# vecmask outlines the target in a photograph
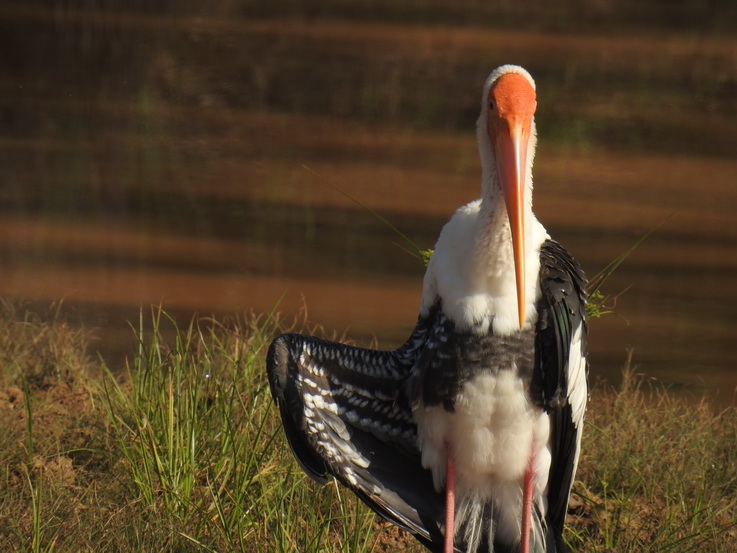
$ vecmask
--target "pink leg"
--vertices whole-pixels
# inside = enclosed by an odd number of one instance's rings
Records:
[[[522,511],[520,544],[519,553],[529,553],[530,547],[531,522],[532,502],[534,483],[534,468],[535,454],[533,450],[530,456],[527,468],[524,475],[523,488],[523,496]]]
[[[445,530],[444,553],[453,553],[454,549],[454,533],[455,493],[455,467],[452,449],[449,443],[446,443],[446,502],[445,507],[446,511],[445,518]]]

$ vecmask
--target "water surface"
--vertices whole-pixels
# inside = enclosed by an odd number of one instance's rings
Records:
[[[704,29],[633,26],[599,32],[552,24],[541,15],[540,24],[499,27],[459,16],[444,23],[390,12],[323,15],[287,9],[282,1],[272,12],[225,0],[208,7],[122,4],[94,10],[44,4],[0,7],[5,55],[0,66],[0,164],[0,296],[28,301],[36,310],[60,301],[71,318],[97,330],[94,346],[117,363],[133,342],[129,321],[137,321],[140,308],[159,304],[185,322],[192,314],[267,313],[276,307],[288,319],[306,311],[309,321],[360,342],[395,347],[409,334],[417,317],[423,268],[388,227],[330,184],[384,216],[422,248],[430,247],[453,210],[479,195],[479,167],[473,129],[481,86],[490,69],[508,61],[524,64],[538,80],[540,141],[535,166],[535,212],[553,236],[565,245],[592,275],[662,222],[604,287],[617,314],[591,322],[592,378],[615,382],[631,346],[639,370],[659,382],[695,395],[705,391],[729,402],[737,387],[734,349],[737,314],[737,103],[737,40],[731,32],[712,33]]]

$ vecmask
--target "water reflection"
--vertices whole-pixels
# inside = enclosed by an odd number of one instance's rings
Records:
[[[383,346],[397,345],[413,327],[421,290],[422,265],[394,244],[399,239],[379,221],[324,181],[329,181],[391,220],[422,247],[430,247],[453,209],[477,196],[479,171],[473,133],[480,85],[490,68],[507,61],[522,63],[536,76],[540,93],[540,144],[536,167],[536,212],[552,234],[572,251],[592,275],[646,232],[671,216],[616,274],[606,290],[617,298],[618,315],[592,322],[592,376],[615,381],[629,345],[642,372],[674,386],[731,395],[736,386],[733,322],[737,316],[736,141],[737,41],[732,34],[709,36],[701,30],[633,29],[612,30],[593,36],[540,17],[537,25],[483,28],[470,15],[474,2],[462,3],[445,26],[389,10],[344,12],[327,18],[280,1],[272,9],[226,0],[203,7],[182,3],[115,3],[92,9],[45,1],[0,8],[0,35],[4,48],[1,78],[0,295],[43,303],[64,300],[64,307],[100,330],[97,344],[106,355],[118,355],[132,346],[128,320],[137,321],[139,305],[160,304],[185,320],[192,313],[266,312],[275,307],[292,314],[306,304],[310,319],[364,342],[376,337]],[[518,14],[509,11],[499,21],[513,22]],[[343,2],[304,3],[328,8]]]

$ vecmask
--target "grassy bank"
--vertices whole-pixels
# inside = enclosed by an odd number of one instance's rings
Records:
[[[186,328],[178,328],[161,313],[143,316],[138,332],[138,349],[130,352],[128,369],[113,377],[102,363],[84,353],[89,336],[60,322],[40,320],[5,306],[0,321],[0,502],[0,549],[11,551],[341,552],[420,551],[411,539],[385,526],[334,483],[320,489],[306,478],[290,458],[268,391],[262,363],[267,343],[281,324],[269,317],[227,321],[202,320]],[[570,514],[568,540],[578,551],[595,552],[737,551],[737,409],[716,413],[707,403],[691,404],[648,390],[628,371],[622,388],[617,392],[597,391],[591,400],[580,473]]]

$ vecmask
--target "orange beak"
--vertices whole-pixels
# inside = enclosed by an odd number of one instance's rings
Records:
[[[497,171],[505,201],[510,224],[515,270],[519,323],[521,329],[525,323],[525,222],[524,217],[526,172],[527,168],[527,150],[531,129],[531,117],[510,114],[505,117],[500,117],[490,125],[490,132],[495,152]]]

